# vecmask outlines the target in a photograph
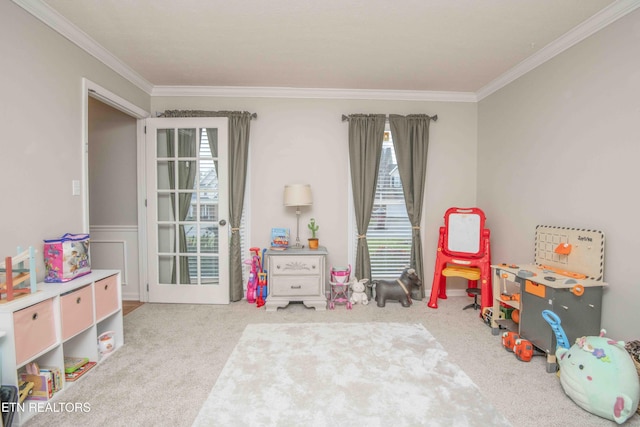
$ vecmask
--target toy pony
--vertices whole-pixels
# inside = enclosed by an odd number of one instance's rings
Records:
[[[394,281],[378,280],[374,280],[372,285],[375,285],[376,291],[375,299],[377,303],[378,307],[385,307],[387,300],[396,300],[400,302],[403,307],[409,307],[412,303],[411,293],[414,288],[417,289],[421,287],[422,283],[420,279],[417,275],[415,269],[407,268],[402,273],[400,277]]]

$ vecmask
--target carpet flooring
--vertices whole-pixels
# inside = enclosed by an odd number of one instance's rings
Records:
[[[186,427],[192,426],[248,325],[260,324],[357,323],[406,323],[422,325],[448,353],[447,360],[460,367],[479,388],[476,398],[487,401],[516,427],[564,426],[597,427],[612,427],[618,425],[585,411],[565,395],[555,375],[546,373],[544,357],[536,357],[529,363],[519,361],[502,347],[500,341],[478,317],[478,311],[461,309],[473,299],[465,296],[455,296],[439,301],[439,309],[429,309],[425,301],[417,301],[408,309],[394,302],[381,309],[374,304],[354,306],[351,311],[340,305],[334,310],[316,311],[299,304],[292,304],[275,312],[268,312],[244,301],[221,306],[174,304],[144,304],[124,317],[125,345],[54,399],[58,403],[71,404],[71,409],[80,405],[82,410],[57,410],[39,414],[26,423],[26,427],[68,427],[86,426],[129,427],[133,426]],[[640,415],[634,415],[623,427],[640,427]],[[352,343],[345,343],[343,351],[348,352]],[[251,403],[243,396],[242,401],[246,406]],[[438,420],[433,417],[431,423],[437,425]]]

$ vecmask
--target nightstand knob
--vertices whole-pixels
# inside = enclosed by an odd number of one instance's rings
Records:
[[[282,267],[280,265],[276,265],[276,268],[279,269]]]

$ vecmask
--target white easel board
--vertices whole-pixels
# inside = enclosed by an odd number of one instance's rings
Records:
[[[544,265],[586,275],[590,280],[603,281],[604,259],[604,247],[605,237],[603,232],[596,230],[537,225],[535,236],[535,264]],[[559,254],[554,251],[561,244],[571,244],[571,250],[569,254]]]

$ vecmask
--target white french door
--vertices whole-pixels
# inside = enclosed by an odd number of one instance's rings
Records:
[[[228,184],[227,175],[228,118],[152,118],[147,120],[146,139],[147,217],[149,302],[220,304],[229,304],[228,255]]]

